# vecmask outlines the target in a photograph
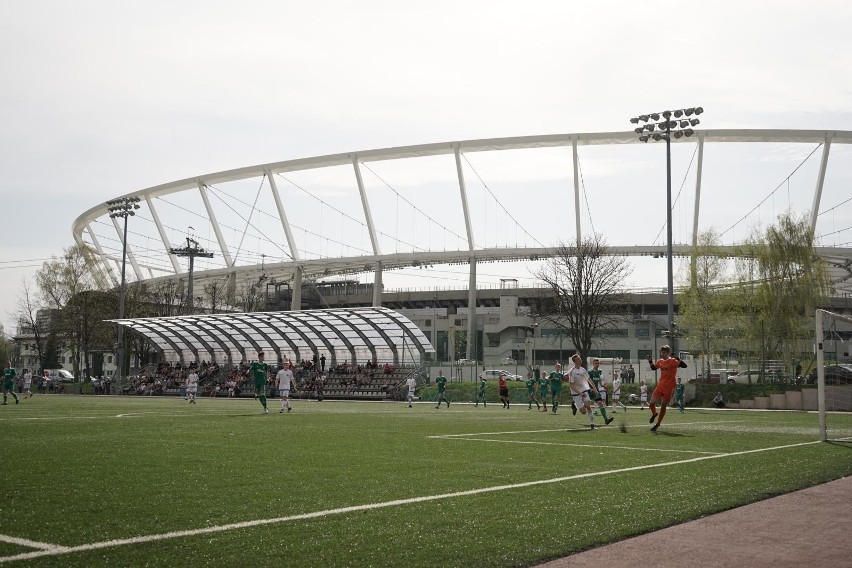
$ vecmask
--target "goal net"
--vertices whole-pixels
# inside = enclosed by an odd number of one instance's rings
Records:
[[[819,421],[819,440],[824,441],[852,441],[852,432],[848,427],[849,421],[845,415],[841,418],[833,419],[835,411],[849,413],[852,409],[852,364],[840,362],[849,358],[840,357],[841,353],[835,353],[834,364],[826,365],[825,354],[824,320],[842,321],[852,323],[852,317],[833,313],[826,310],[817,309],[815,325],[816,337],[817,390]]]

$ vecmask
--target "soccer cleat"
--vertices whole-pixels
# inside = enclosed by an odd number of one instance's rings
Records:
[[[659,424],[655,424],[655,425],[651,427],[650,431],[652,432],[656,432],[659,426]]]
[[[292,408],[290,407],[288,407],[287,410],[288,413],[292,411]]]
[[[451,403],[447,400],[448,401],[445,401],[447,405],[447,408],[449,408],[450,404]]]
[[[409,408],[412,408],[412,404],[410,402],[408,405]]]
[[[605,420],[605,424],[608,425],[612,422],[614,421],[614,417],[610,417]]]
[[[269,411],[268,408],[264,408],[264,413],[267,414],[268,414]]]
[[[283,408],[279,410],[279,413],[284,413],[284,409]]]
[[[591,430],[595,430],[596,429],[596,425],[594,424],[590,424],[590,428]]]
[[[15,404],[19,404],[19,400],[17,397],[15,400]]]
[[[435,409],[439,409],[440,407],[440,405],[436,405],[435,408]]]
[[[576,415],[577,411],[577,409],[576,405],[572,404],[572,415]]]
[[[657,416],[657,413],[654,413],[649,420],[649,423],[654,423],[655,420]]]

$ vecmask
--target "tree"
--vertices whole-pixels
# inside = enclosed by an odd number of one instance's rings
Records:
[[[203,289],[210,306],[210,313],[216,314],[227,301],[228,293],[228,285],[229,277],[218,279],[216,279],[204,285]]]
[[[71,350],[74,374],[79,377],[87,329],[79,319],[84,312],[87,320],[98,317],[88,312],[101,309],[98,303],[78,299],[79,294],[100,289],[100,283],[96,255],[94,251],[85,245],[77,244],[65,249],[61,258],[55,258],[44,263],[42,267],[36,274],[36,280],[47,308],[57,310],[59,314],[58,331],[66,346]]]
[[[720,254],[721,237],[711,229],[699,234],[690,261],[689,282],[687,287],[680,297],[679,308],[679,329],[689,338],[692,349],[702,360],[703,367],[709,375],[710,367],[710,357],[724,347],[726,331],[730,330],[731,324],[729,295],[722,287],[725,282],[726,259]]]
[[[40,322],[38,316],[39,311],[42,307],[41,301],[32,289],[32,285],[26,280],[22,280],[22,292],[18,299],[16,315],[20,325],[19,334],[27,337],[27,343],[30,343],[30,338],[40,365],[45,369],[45,346],[47,339],[48,330]]]
[[[812,337],[812,318],[818,305],[823,302],[830,292],[830,283],[825,262],[815,254],[813,233],[807,213],[799,217],[790,212],[779,215],[776,224],[767,228],[764,234],[754,234],[738,253],[739,297],[740,308],[752,315],[743,330],[751,342],[762,346],[763,359],[777,359],[783,361],[791,372],[803,351],[803,342]]]
[[[618,314],[624,312],[626,304],[624,285],[632,270],[625,257],[615,256],[608,253],[605,241],[600,234],[585,238],[578,246],[560,244],[553,254],[535,274],[548,288],[549,294],[540,296],[534,309],[537,317],[552,324],[573,342],[584,361],[591,350],[595,334],[600,330],[614,327],[621,319]]]

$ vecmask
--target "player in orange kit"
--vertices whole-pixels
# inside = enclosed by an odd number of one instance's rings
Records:
[[[651,370],[660,370],[660,377],[657,385],[652,394],[649,405],[652,415],[649,422],[655,425],[651,429],[652,432],[656,432],[662,422],[666,412],[668,401],[672,399],[677,383],[677,376],[678,368],[686,368],[687,364],[676,357],[670,356],[671,350],[667,344],[660,348],[660,357],[656,362],[652,361],[650,355],[648,358]],[[657,403],[661,404],[659,414],[658,413],[656,407]]]

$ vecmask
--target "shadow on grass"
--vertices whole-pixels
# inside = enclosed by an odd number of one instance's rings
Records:
[[[676,437],[694,437],[690,435],[662,430],[659,430],[653,433],[657,436]]]

